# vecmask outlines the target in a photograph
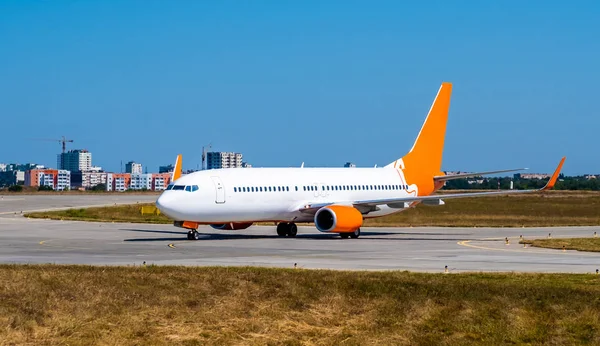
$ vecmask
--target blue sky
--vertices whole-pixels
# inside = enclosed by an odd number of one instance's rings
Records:
[[[443,169],[472,171],[522,167],[541,172],[553,171],[561,156],[566,155],[565,174],[600,173],[598,142],[600,123],[597,83],[600,79],[600,2],[594,1],[294,1],[0,1],[0,116],[3,130],[0,139],[0,162],[37,162],[55,167],[60,144],[35,139],[66,136],[76,141],[70,147],[92,150],[94,164],[119,171],[120,161],[136,160],[155,172],[161,164],[171,163],[180,151],[184,156],[184,168],[196,168],[200,163],[202,145],[212,143],[215,150],[243,152],[245,160],[257,166],[335,166],[351,161],[360,166],[383,165],[404,155],[412,145],[441,82],[450,80],[454,85],[443,163]]]

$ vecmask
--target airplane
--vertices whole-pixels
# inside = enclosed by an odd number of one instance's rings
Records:
[[[220,230],[243,230],[258,222],[272,222],[277,224],[276,231],[279,237],[295,237],[297,233],[297,223],[313,223],[318,231],[328,233],[337,233],[343,238],[358,238],[361,233],[360,229],[365,219],[379,217],[406,210],[421,203],[425,205],[443,205],[445,199],[529,193],[548,190],[554,187],[565,160],[564,156],[551,178],[543,188],[532,190],[507,190],[488,192],[445,194],[435,194],[447,180],[522,170],[516,169],[448,175],[441,171],[443,149],[452,88],[452,83],[445,82],[441,85],[413,146],[407,154],[383,167],[375,168],[307,168],[303,167],[275,168],[230,168],[198,171],[181,177],[182,155],[177,156],[171,182],[156,201],[157,208],[165,215],[174,220],[174,225],[188,230],[187,239],[192,240],[200,239],[197,230],[200,225],[207,225]]]

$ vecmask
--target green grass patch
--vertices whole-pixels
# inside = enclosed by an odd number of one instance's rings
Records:
[[[402,212],[379,218],[365,220],[365,226],[442,226],[465,227],[502,227],[581,226],[600,225],[600,193],[592,192],[551,192],[540,194],[447,200],[444,206],[427,206],[421,205]],[[29,217],[71,220],[128,222],[153,223],[173,223],[168,218],[162,215],[141,215],[140,210],[142,204],[130,206],[115,206],[99,208],[78,209],[59,211],[28,213]]]
[[[280,344],[291,345],[315,344],[330,345],[411,345],[600,344],[600,275],[528,274],[432,274],[400,272],[359,272],[289,269],[194,267],[104,267],[37,265],[0,265],[0,339],[3,344],[54,344],[87,345],[91,344],[188,345]]]
[[[528,240],[526,239],[519,242],[521,243],[528,244],[535,247],[557,249],[576,250],[581,251],[596,252],[600,252],[600,238],[552,238],[548,239],[540,239]]]
[[[97,207],[70,209],[44,212],[33,212],[24,214],[26,217],[37,218],[43,218],[57,220],[73,220],[86,221],[109,222],[124,222],[147,223],[163,223],[165,224],[174,222],[165,216],[160,214],[141,214],[141,208],[144,206],[151,206],[154,204],[133,204],[131,205],[120,205],[105,207]]]

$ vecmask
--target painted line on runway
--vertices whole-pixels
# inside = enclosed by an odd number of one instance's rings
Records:
[[[481,246],[470,244],[471,242],[496,240],[498,241],[503,240],[506,238],[496,237],[494,238],[486,238],[475,240],[466,240],[457,242],[458,245],[477,249],[486,250],[499,251],[510,252],[527,253],[550,254],[554,254],[558,251],[563,254],[574,254],[579,256],[586,255],[594,255],[593,253],[581,251],[573,250],[568,250],[565,252],[559,249],[542,248],[536,247],[535,248],[542,251],[530,250],[535,247],[530,245],[526,248],[512,249],[500,248],[496,248]],[[520,239],[520,237],[508,237],[508,239]],[[558,236],[555,238],[559,238],[562,236]]]
[[[175,248],[175,247],[174,243],[171,243],[167,245],[169,246],[167,247],[171,248]]]

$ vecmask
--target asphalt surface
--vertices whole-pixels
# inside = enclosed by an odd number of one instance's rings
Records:
[[[21,216],[20,211],[155,201],[156,195],[123,195],[63,196],[39,196],[5,197],[0,200],[0,263],[42,263],[110,265],[138,265],[142,264],[177,265],[259,266],[312,268],[421,271],[428,272],[443,272],[447,265],[449,272],[483,271],[488,272],[550,272],[591,273],[600,267],[600,254],[525,247],[517,243],[521,235],[528,239],[554,237],[592,237],[594,232],[600,233],[600,227],[518,228],[363,228],[360,239],[340,239],[337,235],[320,233],[312,227],[300,227],[297,238],[281,238],[276,235],[274,227],[253,227],[240,231],[223,231],[205,227],[200,229],[201,236],[199,241],[186,241],[186,231],[169,225],[98,223],[28,219]]]

